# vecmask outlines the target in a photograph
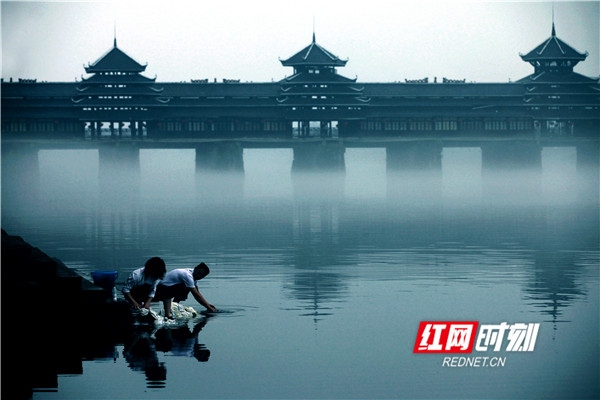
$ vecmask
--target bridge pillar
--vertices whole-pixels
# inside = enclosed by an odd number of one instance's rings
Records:
[[[387,170],[440,170],[441,172],[441,164],[442,144],[435,142],[429,142],[422,141],[418,142],[405,142],[393,144],[386,147],[386,160]]]
[[[239,142],[225,142],[215,143],[207,142],[196,148],[196,190],[198,197],[204,201],[213,202],[235,202],[243,199],[244,187],[244,175],[243,148]]]
[[[498,142],[481,145],[482,155],[482,169],[519,169],[528,168],[541,169],[541,156],[542,146],[536,143],[522,142]]]
[[[502,204],[521,204],[534,203],[540,201],[543,194],[542,181],[542,164],[541,160],[542,146],[536,143],[511,141],[507,142],[488,143],[481,146],[482,154],[483,195],[487,202]]]
[[[442,188],[442,166],[441,162],[443,147],[441,143],[430,141],[417,141],[413,142],[400,142],[386,146],[387,186],[387,197],[403,204],[413,206],[429,206],[437,204],[441,198]]]
[[[1,148],[1,196],[3,205],[10,204],[14,202],[18,205],[23,205],[30,201],[34,201],[39,198],[40,174],[38,153],[39,149],[33,146],[26,144],[15,144],[3,142]]]
[[[111,195],[111,198],[116,196],[117,200],[122,197],[123,201],[131,198],[131,193],[139,193],[140,183],[140,166],[139,147],[128,144],[119,143],[115,144],[108,144],[100,146],[98,150],[99,154],[99,184],[101,193]]]
[[[308,171],[313,170],[317,171],[321,170],[324,171],[345,172],[345,146],[340,142],[332,142],[322,141],[320,142],[299,143],[293,146],[294,157],[292,167],[292,171]]]
[[[244,172],[243,155],[243,148],[239,142],[230,142],[212,143],[205,143],[196,148],[196,170],[232,171]]]
[[[90,121],[90,134],[92,139],[95,139],[99,137],[99,132],[97,128],[97,123],[94,121]]]
[[[577,154],[576,169],[577,167],[578,190],[580,199],[587,201],[592,201],[599,205],[600,189],[600,156],[599,141],[591,141],[587,143],[578,145],[576,148]]]
[[[576,147],[577,157],[577,169],[584,169],[589,167],[594,168],[598,168],[600,161],[600,156],[599,141],[591,141],[584,144],[581,144]]]

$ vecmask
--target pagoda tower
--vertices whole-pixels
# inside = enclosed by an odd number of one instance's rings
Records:
[[[356,84],[356,79],[350,79],[338,74],[336,68],[345,66],[347,61],[339,58],[321,46],[317,43],[313,32],[312,42],[307,46],[292,56],[284,60],[279,59],[283,66],[295,68],[293,75],[280,81],[280,92],[277,100],[280,106],[286,108],[286,117],[297,124],[299,138],[311,136],[311,131],[317,131],[320,137],[331,137],[334,133],[334,121],[347,125],[352,120],[362,119],[363,110],[371,100],[363,95],[364,88]]]
[[[72,100],[80,109],[82,119],[89,128],[90,135],[93,139],[102,136],[103,126],[105,131],[110,131],[111,136],[122,136],[125,130],[133,137],[141,137],[147,134],[147,128],[150,123],[153,108],[166,105],[169,99],[161,98],[162,89],[155,86],[156,77],[149,78],[142,75],[147,66],[139,63],[117,47],[117,41],[115,36],[113,47],[95,62],[84,67],[87,74],[92,74],[87,78],[82,78],[81,82],[77,87],[77,94]]]
[[[598,106],[600,98],[600,88],[597,78],[590,78],[573,71],[574,67],[587,58],[588,52],[581,53],[557,37],[555,25],[553,21],[550,37],[526,54],[520,54],[522,60],[531,64],[534,68],[534,73],[516,82],[524,85],[523,101],[534,120],[534,128],[540,135],[559,136],[571,136],[579,134],[586,134],[598,128]]]
[[[547,74],[565,74],[572,73],[574,68],[580,61],[584,61],[587,57],[589,53],[580,53],[556,36],[556,30],[553,22],[552,27],[551,36],[546,40],[528,53],[524,55],[520,54],[522,60],[530,63],[535,69],[534,75]]]

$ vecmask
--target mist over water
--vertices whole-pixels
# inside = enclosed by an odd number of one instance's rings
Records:
[[[152,398],[247,397],[490,398],[501,397],[592,398],[598,394],[598,172],[577,167],[575,148],[544,148],[540,169],[485,170],[479,148],[444,148],[441,171],[387,171],[385,148],[347,149],[345,173],[291,173],[292,149],[244,149],[244,172],[223,174],[196,169],[194,150],[140,150],[139,165],[118,161],[101,167],[97,150],[41,150],[37,169],[16,168],[2,159],[2,229],[17,235],[85,275],[94,270],[119,270],[118,286],[151,256],[164,257],[168,269],[190,267],[204,260],[212,269],[208,278],[200,282],[200,290],[214,305],[236,311],[209,319],[191,340],[209,350],[208,361],[174,355],[173,350],[154,350],[167,371],[166,378],[151,380],[127,364],[123,344],[115,344],[116,360],[105,363],[86,361],[83,375],[59,376],[57,391],[35,393],[34,398],[148,397]],[[419,321],[541,322],[536,351],[526,354],[508,354],[505,368],[457,370],[441,367],[441,358],[412,354]],[[110,381],[99,395],[98,381]],[[188,299],[186,305],[199,306]]]

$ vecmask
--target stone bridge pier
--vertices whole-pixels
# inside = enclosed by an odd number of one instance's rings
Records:
[[[4,204],[8,204],[13,201],[23,203],[21,199],[36,200],[39,198],[40,177],[39,158],[39,150],[35,145],[2,143],[1,150],[1,174],[2,190],[1,197]]]
[[[315,142],[299,143],[293,146],[293,157],[292,172],[322,171],[335,172],[345,172],[345,146],[340,142],[319,141]]]
[[[243,146],[238,142],[208,142],[196,147],[196,170],[208,170],[219,171],[240,172],[244,172],[243,151]]]
[[[140,152],[139,147],[130,144],[122,143],[102,144],[98,149],[99,163],[99,184],[101,193],[109,195],[112,198],[117,197],[118,201],[129,202],[136,197],[131,195],[139,195],[141,174],[140,161]]]
[[[578,175],[578,187],[579,195],[582,199],[586,199],[594,201],[596,205],[600,204],[600,150],[599,141],[592,141],[588,143],[581,144],[576,147],[577,155],[577,164],[576,164]]]
[[[436,204],[442,196],[442,153],[443,147],[442,143],[435,141],[409,141],[390,144],[386,147],[387,189],[387,196],[407,205],[418,206]]]

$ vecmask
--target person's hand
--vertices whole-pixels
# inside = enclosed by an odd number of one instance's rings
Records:
[[[212,312],[216,312],[218,311],[214,305],[210,304],[209,303],[207,309]]]

